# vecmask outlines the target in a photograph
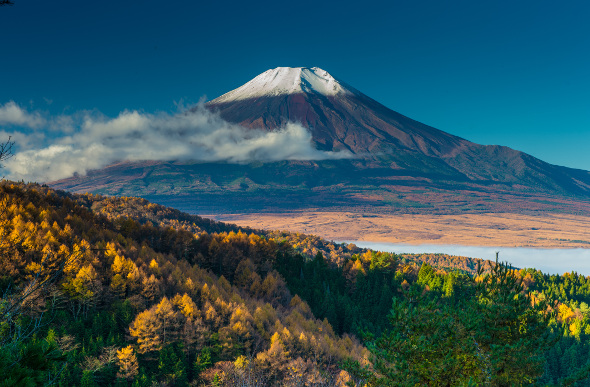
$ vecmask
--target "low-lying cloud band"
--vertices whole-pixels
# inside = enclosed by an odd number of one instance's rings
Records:
[[[0,107],[0,136],[12,136],[20,150],[6,164],[9,179],[42,182],[53,181],[101,168],[119,161],[170,160],[220,161],[237,162],[295,160],[317,160],[351,158],[352,154],[346,151],[328,152],[315,149],[310,131],[299,124],[291,123],[278,130],[270,131],[251,129],[227,122],[201,104],[188,112],[176,114],[150,114],[124,110],[117,118],[110,118],[98,113],[82,112],[67,116],[49,117],[37,112],[29,112],[11,101]]]

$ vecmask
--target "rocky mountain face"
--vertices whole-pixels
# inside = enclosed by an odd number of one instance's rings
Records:
[[[320,150],[345,153],[351,156],[342,160],[259,162],[244,164],[189,162],[163,162],[121,163],[89,174],[52,183],[54,187],[71,190],[140,196],[193,211],[204,208],[204,202],[216,204],[209,211],[231,211],[230,207],[259,209],[264,208],[345,206],[370,206],[412,208],[438,208],[436,192],[445,192],[454,197],[449,203],[471,202],[462,211],[495,211],[511,202],[510,198],[536,195],[570,197],[585,200],[590,196],[590,172],[552,165],[509,147],[479,145],[408,118],[386,107],[319,68],[293,68],[282,67],[266,71],[242,86],[207,103],[206,107],[228,121],[248,128],[274,131],[292,122],[301,124],[311,132],[313,146]],[[476,196],[492,194],[495,199],[474,207],[467,192],[476,192]],[[429,191],[431,199],[404,201],[408,191],[420,192]]]
[[[271,130],[285,126],[289,122],[300,123],[311,131],[315,143],[320,150],[348,150],[362,159],[377,159],[384,155],[390,155],[400,151],[415,152],[437,157],[446,156],[469,142],[460,138],[419,123],[389,109],[349,86],[335,79],[322,69],[278,68],[266,72],[241,87],[207,103],[211,110],[218,111],[225,120],[253,128],[262,128]],[[331,85],[331,87],[313,87],[314,84],[322,85]],[[311,82],[306,80],[313,77]]]
[[[263,73],[241,87],[209,102],[207,106],[214,111],[218,111],[225,120],[252,128],[277,129],[292,121],[300,123],[311,131],[313,140],[318,149],[334,151],[348,150],[361,160],[374,162],[381,167],[386,165],[393,170],[404,170],[410,175],[424,175],[460,181],[470,181],[488,184],[492,182],[539,190],[559,191],[563,193],[580,194],[590,193],[590,172],[551,165],[522,152],[505,147],[495,145],[489,146],[479,145],[408,118],[386,107],[343,82],[337,80],[325,71],[318,68],[277,68]]]

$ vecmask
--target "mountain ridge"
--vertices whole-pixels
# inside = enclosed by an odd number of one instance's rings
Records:
[[[360,158],[389,163],[393,169],[407,169],[416,172],[429,163],[428,169],[461,180],[506,182],[514,184],[531,185],[538,188],[546,185],[546,189],[586,195],[590,192],[590,172],[552,165],[523,152],[499,145],[481,145],[424,124],[394,111],[333,77],[323,70],[314,68],[324,73],[324,78],[345,86],[342,93],[323,93],[311,92],[301,89],[291,93],[276,93],[275,88],[265,89],[265,84],[255,93],[244,94],[242,89],[260,85],[259,77],[273,75],[276,84],[287,83],[275,78],[282,74],[293,83],[294,71],[283,70],[291,68],[278,68],[264,73],[242,86],[207,103],[207,108],[219,113],[224,120],[251,128],[271,130],[285,126],[289,122],[297,122],[310,129],[314,143],[318,149],[331,151],[348,150]],[[559,175],[568,175],[571,179],[564,179]]]
[[[79,176],[50,183],[53,187],[80,192],[88,191],[107,194],[146,197],[164,204],[181,203],[182,208],[189,211],[212,211],[211,207],[203,207],[203,201],[214,203],[213,212],[235,212],[235,205],[243,211],[260,210],[267,208],[319,207],[358,208],[365,206],[379,206],[379,212],[398,199],[410,187],[416,192],[428,191],[424,200],[419,199],[403,204],[401,208],[413,211],[423,208],[433,211],[441,209],[445,213],[453,208],[450,203],[462,204],[455,211],[500,212],[508,205],[514,211],[520,211],[524,197],[538,197],[557,196],[571,198],[576,209],[575,200],[587,201],[590,197],[590,172],[549,164],[523,152],[499,145],[480,145],[432,127],[398,113],[318,68],[277,68],[266,71],[245,84],[206,103],[205,107],[230,123],[257,130],[274,131],[292,123],[299,123],[311,132],[312,145],[321,151],[348,152],[354,156],[349,159],[333,160],[283,161],[231,164],[226,162],[182,161],[167,161],[123,162]],[[470,192],[486,193],[494,198],[482,204]],[[435,192],[443,192],[455,198],[449,203],[441,204]],[[567,208],[550,205],[552,211],[572,211]],[[198,107],[184,113],[197,112]]]

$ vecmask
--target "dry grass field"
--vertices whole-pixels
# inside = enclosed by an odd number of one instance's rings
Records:
[[[549,214],[538,216],[504,213],[465,214],[461,215],[396,215],[344,212],[294,211],[289,213],[235,214],[218,215],[213,217],[218,220],[255,228],[283,230],[317,235],[332,240],[348,240],[416,244],[451,244],[487,246],[558,248],[571,248],[575,247],[590,248],[590,217],[565,214]]]

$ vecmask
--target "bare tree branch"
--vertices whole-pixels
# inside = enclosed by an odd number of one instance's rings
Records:
[[[0,143],[0,168],[4,168],[3,162],[9,159],[14,156],[13,151],[14,141],[12,141],[10,135],[8,139],[6,142]],[[7,5],[2,3],[4,1],[10,1],[8,0],[0,0],[0,6],[3,5]]]

